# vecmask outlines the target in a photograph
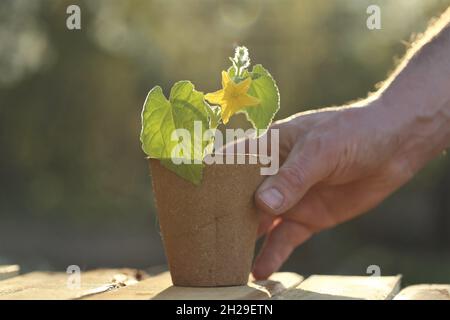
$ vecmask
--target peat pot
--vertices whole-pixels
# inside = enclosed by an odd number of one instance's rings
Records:
[[[164,167],[158,159],[150,159],[150,168],[159,222],[173,285],[200,287],[227,286],[243,285],[247,283],[252,263],[259,219],[254,204],[254,193],[264,178],[260,172],[261,164],[249,164],[249,159],[254,155],[246,155],[246,164],[213,164],[204,166],[202,182],[198,187]]]

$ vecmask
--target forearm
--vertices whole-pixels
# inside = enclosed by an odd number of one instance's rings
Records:
[[[390,122],[396,127],[398,135],[397,140],[399,151],[404,157],[408,158],[411,166],[414,171],[421,167],[428,161],[450,146],[450,7],[439,20],[433,24],[421,38],[412,47],[401,64],[391,77],[384,85],[379,92],[379,99],[385,110]]]

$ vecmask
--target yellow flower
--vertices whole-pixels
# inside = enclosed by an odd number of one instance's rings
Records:
[[[237,84],[231,79],[226,71],[222,71],[222,89],[215,92],[206,94],[205,97],[210,103],[221,105],[221,116],[224,124],[226,124],[231,116],[238,111],[246,107],[258,105],[261,102],[258,98],[251,96],[247,93],[252,81],[250,77]]]

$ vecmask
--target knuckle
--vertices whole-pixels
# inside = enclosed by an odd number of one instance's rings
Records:
[[[305,143],[305,149],[309,152],[307,153],[313,154],[317,156],[323,155],[325,156],[329,155],[336,145],[336,141],[335,137],[332,137],[328,134],[322,133],[318,133],[314,132],[314,134],[308,135]]]

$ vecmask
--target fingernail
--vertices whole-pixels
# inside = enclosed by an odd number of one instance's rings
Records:
[[[269,207],[274,210],[280,208],[283,203],[284,199],[283,195],[275,188],[272,187],[260,193],[259,198]]]

